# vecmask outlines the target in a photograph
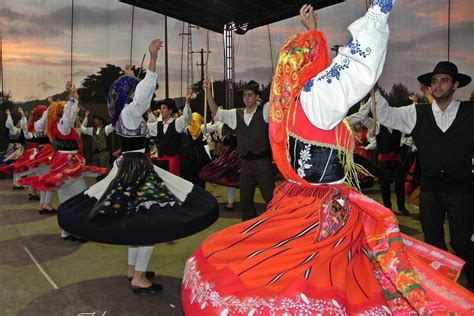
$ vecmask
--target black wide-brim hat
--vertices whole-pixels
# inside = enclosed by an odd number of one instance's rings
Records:
[[[253,80],[250,80],[249,82],[244,85],[237,91],[241,92],[249,90],[252,91],[257,95],[259,95],[260,94],[259,85],[260,84]]]
[[[161,104],[163,104],[165,105],[175,113],[177,112],[177,109],[176,104],[174,100],[170,98],[165,98],[167,99],[160,100],[157,102],[161,107]]]
[[[454,63],[447,61],[440,61],[435,67],[432,72],[421,75],[417,78],[420,83],[427,86],[431,86],[431,79],[433,75],[440,74],[447,74],[453,77],[453,80],[459,82],[458,89],[467,85],[471,82],[471,77],[465,74],[459,73],[457,67]]]
[[[105,124],[109,121],[105,119],[104,116],[102,116],[98,114],[93,114],[93,117],[94,119],[97,118],[99,119]]]

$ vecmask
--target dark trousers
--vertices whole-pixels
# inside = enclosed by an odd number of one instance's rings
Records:
[[[107,150],[105,150],[100,152],[94,153],[93,158],[93,165],[105,168],[108,168],[110,157],[110,152]],[[96,177],[96,181],[99,181],[106,177],[106,174]]]
[[[272,198],[275,185],[273,165],[270,158],[262,158],[264,159],[251,160],[241,159],[240,186],[240,203],[243,221],[251,219],[257,216],[254,200],[255,191],[257,184],[260,188],[261,195],[267,204]]]
[[[393,179],[398,209],[399,211],[405,208],[405,199],[404,176],[404,171],[403,166],[401,162],[396,160],[388,160],[386,161],[379,161],[379,166],[385,170],[391,176],[388,178],[380,178],[380,186],[381,194],[384,206],[390,209],[392,208],[391,197],[390,184]]]
[[[474,193],[436,191],[424,191],[422,187],[419,204],[421,221],[425,242],[442,249],[447,250],[443,225],[447,213],[450,237],[450,243],[456,254],[466,262],[464,267],[469,281],[469,287],[474,288],[474,243],[471,239],[474,232],[474,214],[473,210],[474,202]]]

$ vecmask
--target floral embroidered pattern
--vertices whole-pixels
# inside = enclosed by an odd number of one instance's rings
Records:
[[[306,162],[311,159],[310,149],[311,145],[307,144],[306,144],[303,150],[300,151],[298,162],[299,167],[297,169],[297,173],[299,177],[303,178],[306,176],[305,171],[311,167],[311,165]]]
[[[321,76],[318,79],[318,81],[326,80],[329,84],[332,82],[333,78],[340,80],[341,71],[350,67],[349,66],[350,61],[348,59],[344,59],[342,65],[340,65],[336,63],[328,70]]]
[[[351,54],[355,55],[357,54],[365,58],[371,53],[371,49],[370,47],[366,47],[365,50],[365,51],[361,49],[361,44],[357,41],[359,40],[353,40],[351,39],[348,43],[347,45],[350,49]]]
[[[299,293],[293,298],[283,298],[271,297],[267,299],[259,297],[249,297],[248,299],[242,300],[232,295],[223,297],[214,289],[216,285],[202,280],[199,270],[197,266],[195,257],[191,257],[187,262],[184,273],[183,280],[183,287],[190,290],[190,300],[191,304],[199,304],[200,308],[204,310],[208,305],[215,309],[222,308],[221,315],[279,315],[290,312],[296,312],[297,315],[310,315],[314,312],[325,312],[325,314],[338,315],[347,315],[346,309],[336,299],[315,299],[307,297],[304,293]],[[382,307],[378,310],[384,310]],[[390,313],[386,312],[387,316]]]
[[[303,91],[308,92],[310,92],[312,87],[313,87],[314,84],[313,79],[309,79],[311,80],[307,81],[303,88]]]
[[[392,10],[393,4],[393,0],[372,0],[372,6],[379,6],[382,13],[387,14]]]

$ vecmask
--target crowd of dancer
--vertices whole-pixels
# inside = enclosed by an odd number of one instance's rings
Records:
[[[272,83],[269,102],[261,103],[258,83],[251,81],[242,88],[244,109],[224,110],[215,103],[208,80],[202,83],[214,122],[208,124],[199,113],[192,113],[190,104],[196,93],[189,90],[180,116],[174,100],[152,101],[157,85],[156,63],[162,43],[158,38],[149,43],[149,63],[144,80],[137,79],[128,67],[110,88],[107,103],[111,123],[96,115],[93,127],[87,127],[89,112],[81,125],[76,125],[80,99],[72,82],[65,84],[69,99],[35,107],[27,119],[22,109],[17,125],[8,110],[6,127],[11,140],[1,172],[13,173],[13,188],[30,187],[29,199],[40,199],[40,214],[49,215],[57,213],[50,203],[53,193],[58,191],[59,203],[57,214],[62,238],[129,246],[127,274],[132,292],[156,293],[162,290],[148,266],[155,244],[189,236],[210,226],[219,216],[217,199],[205,190],[206,181],[228,187],[227,209],[233,208],[235,188],[239,188],[242,223],[233,225],[207,237],[187,261],[182,283],[182,301],[184,312],[189,315],[258,315],[360,314],[391,315],[454,313],[467,314],[474,312],[474,299],[471,292],[474,286],[473,207],[474,199],[471,161],[474,145],[474,103],[455,101],[453,92],[472,81],[451,62],[439,62],[432,71],[418,77],[428,103],[417,103],[397,108],[390,107],[377,85],[384,64],[389,34],[388,19],[395,1],[373,1],[366,14],[349,26],[352,38],[333,60],[329,58],[325,35],[318,30],[313,7],[305,4],[299,12],[306,31],[292,36],[281,49]],[[390,183],[394,182],[399,215],[411,215],[405,206],[405,173],[419,165],[420,199],[418,208],[426,244],[400,233],[390,197]],[[374,176],[379,179],[384,207],[359,192],[359,180],[369,186]],[[107,136],[113,132],[118,135],[121,145],[116,159],[109,165],[112,150],[107,147]],[[86,165],[80,134],[92,136],[92,166]],[[257,185],[266,204],[266,212],[257,215],[254,198]],[[213,133],[222,140],[223,148],[214,147],[212,153],[205,146]],[[443,227],[447,213],[451,247],[457,256],[448,252]],[[463,267],[468,281],[467,289],[456,283]],[[369,151],[376,146],[378,151],[377,163],[373,164]],[[347,117],[348,110],[365,98],[357,112]],[[84,177],[96,177],[96,183],[87,188]],[[275,189],[275,169],[284,180]],[[21,145],[22,137],[27,141],[26,149]]]

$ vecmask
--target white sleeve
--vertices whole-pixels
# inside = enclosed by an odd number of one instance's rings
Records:
[[[114,131],[114,126],[113,128],[112,124],[109,124],[105,126],[104,131],[106,135],[107,136]]]
[[[23,116],[20,121],[21,128],[26,139],[31,139],[33,138],[33,134],[29,132],[28,131],[28,125],[27,118],[24,116]]]
[[[124,124],[126,128],[130,129],[134,129],[138,128],[140,124],[143,119],[142,117],[145,112],[149,109],[152,97],[155,90],[157,77],[157,73],[147,70],[146,76],[143,80],[139,82],[135,90],[133,101],[130,103],[125,105],[124,109],[122,110],[121,117]]]
[[[34,128],[35,132],[40,133],[44,131],[46,126],[47,117],[48,111],[44,111],[42,117],[38,120],[34,122]]]
[[[391,7],[381,7],[384,3],[380,2],[371,6],[365,15],[354,22],[348,28],[353,37],[346,46],[340,48],[338,54],[333,60],[331,65],[306,83],[301,93],[300,99],[304,111],[310,121],[320,129],[332,129],[345,117],[348,109],[366,95],[377,81],[381,74],[384,64],[389,34],[389,29],[387,21]]]
[[[87,116],[86,116],[83,121],[79,129],[80,133],[86,135],[92,136],[93,132],[93,128],[91,127],[87,127],[88,120]]]
[[[15,135],[17,131],[16,127],[14,126],[12,117],[9,113],[9,115],[7,115],[7,119],[5,123],[5,127],[9,130],[9,135]]]
[[[268,123],[269,117],[269,102],[267,102],[264,104],[263,113],[263,118],[266,123]]]
[[[183,109],[183,115],[175,120],[175,128],[178,133],[182,133],[190,123],[191,122],[191,118],[192,112],[189,104],[187,103],[186,103],[184,108]]]
[[[158,121],[154,121],[156,122],[147,122],[147,126],[149,133],[151,137],[156,137],[157,135],[157,131]]]
[[[77,114],[79,111],[78,102],[77,100],[73,98],[69,98],[68,102],[65,106],[63,112],[63,114],[61,118],[57,124],[58,130],[62,135],[69,135],[71,131],[72,127],[73,129],[75,124]]]
[[[148,114],[147,121],[147,123],[152,123],[157,121],[157,119],[155,115],[154,115],[152,111],[151,110]]]
[[[227,126],[233,130],[236,128],[237,124],[237,114],[236,109],[226,110],[224,110],[220,108],[218,108],[217,112],[214,118],[215,121],[220,121],[227,125]]]
[[[208,124],[202,124],[201,127],[201,133],[205,134],[204,133],[204,129],[206,128],[206,131],[208,134],[213,133],[217,131],[217,127],[216,124],[210,123],[206,123]]]
[[[366,102],[361,104],[358,112],[351,115],[346,118],[348,122],[351,127],[360,122],[362,122],[366,126],[364,123],[368,117],[368,116],[370,112],[370,105],[369,107],[370,100]]]
[[[396,108],[394,107],[390,107],[386,99],[377,91],[376,96],[376,117],[378,122],[386,127],[398,130],[406,134],[410,134],[414,128],[416,124],[416,108],[414,104],[406,106]]]

